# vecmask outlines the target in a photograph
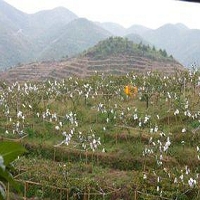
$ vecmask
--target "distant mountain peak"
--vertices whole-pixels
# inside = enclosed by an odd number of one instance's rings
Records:
[[[6,2],[2,0],[0,0],[0,11],[4,13],[4,14],[8,14],[8,12],[13,12],[24,13]]]
[[[65,10],[69,11],[66,7],[60,6],[54,8],[51,10],[62,10],[67,11]]]
[[[181,23],[175,23],[177,24],[170,23],[166,23],[168,24],[165,24],[157,29],[176,29],[182,31],[190,29],[185,25]]]
[[[77,15],[65,7],[61,6],[57,6],[59,7],[56,7],[52,9],[45,10],[39,11],[36,13],[34,14],[41,13],[49,13],[47,12],[51,13],[53,12],[57,12],[60,13],[58,12],[65,13],[69,13],[75,15]]]
[[[182,29],[183,31],[183,29],[188,30],[189,29],[185,24],[181,23],[176,23],[175,26]]]
[[[4,24],[11,27],[16,30],[24,26],[24,23],[25,25],[27,21],[26,16],[27,16],[26,13],[23,12],[17,9],[6,2],[2,0],[0,0],[0,23],[1,25]]]
[[[56,7],[52,9],[44,10],[37,12],[31,15],[35,16],[33,15],[37,16],[38,14],[38,16],[43,15],[50,15],[54,16],[52,15],[67,17],[74,18],[74,19],[79,17],[74,13],[68,9],[64,7],[60,6],[61,7]],[[63,20],[62,17],[61,20]]]

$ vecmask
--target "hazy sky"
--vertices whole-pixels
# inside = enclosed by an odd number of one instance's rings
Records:
[[[159,27],[166,23],[183,23],[190,28],[200,29],[200,3],[191,3],[173,0],[4,0],[18,9],[23,11],[27,13],[34,13],[41,10],[51,9],[56,7],[61,6],[65,7],[76,14],[80,17],[84,17],[88,19],[93,21],[106,22],[113,22],[118,23],[127,28],[128,27],[135,24],[139,24],[154,29]]]

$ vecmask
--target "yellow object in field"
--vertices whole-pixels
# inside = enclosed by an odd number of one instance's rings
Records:
[[[126,95],[130,95],[130,86],[128,84],[126,87],[125,85],[124,91]]]
[[[136,86],[127,85],[126,87],[125,85],[124,91],[126,95],[131,96],[136,96],[138,92],[138,90]]]

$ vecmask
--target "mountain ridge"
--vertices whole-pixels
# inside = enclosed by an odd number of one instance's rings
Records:
[[[193,62],[200,63],[200,44],[197,43],[200,37],[200,30],[190,29],[181,23],[175,24],[167,24],[162,26],[157,29],[152,29],[139,25],[135,25],[125,28],[119,24],[110,22],[102,23],[89,21],[91,22],[86,29],[83,29],[85,22],[79,23],[72,28],[70,23],[76,20],[82,21],[77,15],[66,8],[58,7],[51,10],[46,10],[34,13],[35,14],[27,14],[11,6],[2,0],[0,0],[0,27],[0,69],[2,69],[16,65],[20,63],[25,63],[45,60],[46,59],[57,60],[67,56],[74,56],[86,49],[96,44],[107,37],[112,36],[121,36],[126,37],[132,40],[136,43],[148,44],[158,49],[164,49],[185,66],[189,66]],[[57,41],[61,41],[59,45]]]

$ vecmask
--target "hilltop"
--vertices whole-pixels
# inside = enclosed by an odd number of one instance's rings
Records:
[[[44,81],[51,78],[56,79],[62,79],[66,78],[70,76],[76,76],[83,77],[91,75],[95,72],[110,74],[120,75],[125,74],[132,72],[143,73],[147,71],[158,71],[167,74],[176,72],[178,70],[185,70],[183,66],[175,60],[172,56],[168,56],[167,52],[164,50],[157,50],[153,47],[147,46],[141,43],[140,44],[136,44],[126,38],[118,37],[112,37],[101,41],[96,45],[92,47],[80,54],[76,57],[70,58],[66,58],[61,61],[45,62],[40,62],[23,65],[4,71],[0,75],[1,80],[6,80],[11,82],[16,81],[24,81],[28,80],[35,81]]]
[[[142,42],[138,44],[135,43],[127,38],[119,37],[109,37],[108,39],[101,41],[96,45],[94,47],[90,48],[83,53],[82,55],[97,59],[97,58],[102,59],[103,59],[109,56],[120,55],[126,55],[131,56],[131,55],[147,57],[154,59],[172,61],[173,57],[172,56],[168,56],[166,51],[161,49],[157,51],[154,46],[152,49],[149,45],[142,44]]]

